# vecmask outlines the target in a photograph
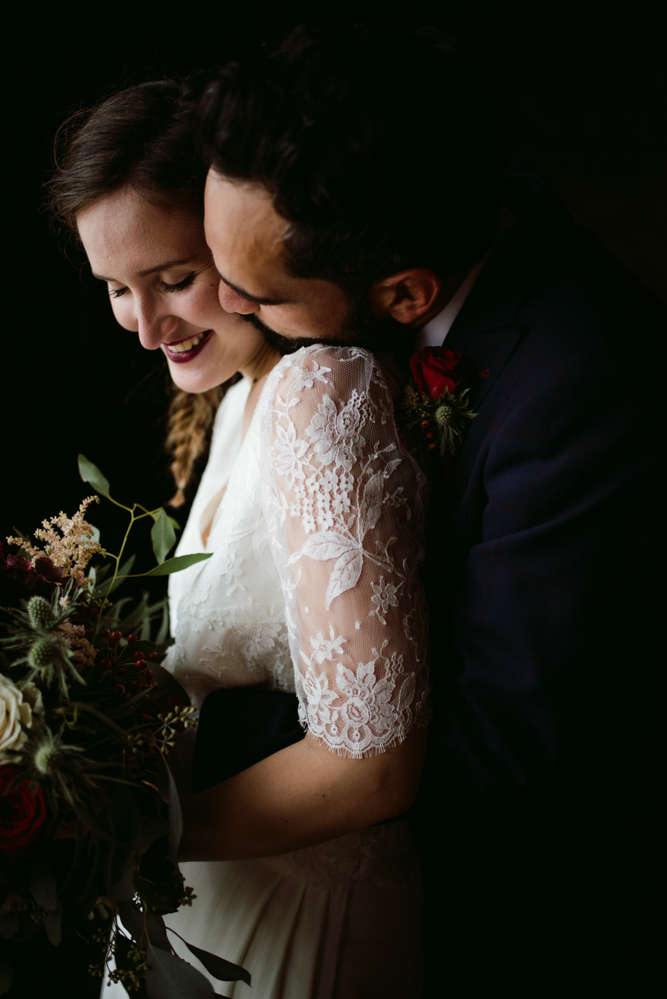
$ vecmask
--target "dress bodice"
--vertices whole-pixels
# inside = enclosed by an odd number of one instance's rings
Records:
[[[169,594],[175,643],[169,650],[165,664],[174,674],[199,708],[211,689],[262,684],[272,689],[294,691],[293,672],[287,637],[283,596],[264,531],[260,491],[258,411],[241,443],[242,422],[249,386],[245,380],[232,387],[223,399],[216,418],[208,463],[176,554],[181,555],[199,551],[214,552],[211,558],[170,577]],[[211,523],[206,545],[202,544],[202,531]],[[219,497],[215,512],[209,507]]]
[[[247,387],[234,386],[224,399],[217,418],[209,463],[177,554],[202,550],[201,531],[213,500],[223,490],[206,545],[213,557],[173,578],[170,594],[176,606],[175,642],[165,661],[198,706],[213,688],[260,684],[297,693],[302,724],[331,750],[358,757],[382,750],[403,740],[415,726],[428,722],[427,623],[419,575],[425,479],[396,432],[391,396],[373,356],[364,350],[314,345],[283,358],[268,377],[245,438],[240,440]]]
[[[251,383],[243,379],[228,390],[217,411],[211,437],[208,460],[191,507],[188,519],[174,554],[183,555],[203,551],[206,547],[202,540],[205,529],[210,526],[216,511],[211,511],[210,506],[226,487],[240,448],[244,410]],[[169,576],[168,588],[171,634],[176,635],[178,603],[198,572],[198,565]]]

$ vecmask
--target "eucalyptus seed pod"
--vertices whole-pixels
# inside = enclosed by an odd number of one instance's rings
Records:
[[[50,605],[42,596],[34,596],[28,601],[27,608],[28,616],[33,629],[44,631],[49,631],[53,628],[56,618]]]
[[[55,663],[62,661],[62,643],[51,637],[43,637],[36,640],[31,647],[28,653],[27,660],[30,667],[34,669],[44,669]]]

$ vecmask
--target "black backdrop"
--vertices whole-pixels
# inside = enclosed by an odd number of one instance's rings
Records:
[[[6,44],[12,71],[4,102],[5,128],[11,120],[12,134],[5,153],[4,213],[7,220],[0,426],[2,444],[0,528],[5,535],[14,526],[31,532],[43,518],[63,509],[72,514],[87,491],[76,472],[76,454],[81,450],[102,467],[119,498],[157,504],[166,501],[172,489],[162,448],[166,402],[166,369],[160,353],[142,351],[136,337],[115,325],[104,286],[70,264],[56,247],[40,208],[40,186],[49,170],[53,134],[70,111],[93,103],[106,91],[146,79],[220,65],[259,37],[269,39],[293,23],[334,17],[320,4],[241,4],[235,3],[59,7],[53,12],[20,17]],[[578,222],[592,229],[631,270],[666,299],[665,262],[659,255],[659,237],[664,233],[663,150],[665,89],[660,67],[663,44],[656,4],[623,2],[488,3],[458,0],[454,3],[420,4],[416,17],[445,25],[469,40],[482,55],[506,108],[509,141],[508,170],[538,170],[548,176]],[[56,995],[61,980],[64,995],[86,995],[88,982],[75,971],[85,956],[45,947],[41,964],[44,986],[24,977],[23,993]],[[102,506],[93,513],[110,548],[117,544],[120,522]],[[354,16],[397,17],[393,7],[356,4]],[[148,546],[139,540],[140,558],[148,559]]]
[[[301,19],[323,19],[321,4],[242,4],[208,3],[205,14],[186,5],[152,5],[143,16],[112,5],[37,17],[9,37],[17,58],[5,109],[13,118],[13,134],[5,152],[4,214],[7,218],[4,349],[1,356],[2,524],[32,531],[42,518],[62,508],[73,512],[85,491],[76,472],[76,453],[81,450],[103,468],[119,496],[157,503],[169,497],[171,487],[162,450],[165,403],[165,366],[159,352],[143,352],[135,335],[122,330],[113,320],[104,287],[70,264],[55,245],[40,207],[40,185],[49,171],[54,130],[72,109],[94,103],[105,90],[149,78],[219,65],[258,37],[268,37]],[[509,138],[508,169],[536,169],[547,174],[577,220],[595,231],[615,254],[659,294],[667,298],[667,271],[657,243],[665,230],[664,181],[664,80],[659,76],[663,35],[648,3],[545,0],[540,4],[457,2],[421,4],[424,19],[449,25],[480,50],[506,107]],[[368,4],[355,8],[356,14],[381,10]],[[100,508],[95,517],[105,526],[105,511]]]

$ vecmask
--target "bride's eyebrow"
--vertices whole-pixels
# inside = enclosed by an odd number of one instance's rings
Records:
[[[185,259],[178,259],[167,261],[138,272],[138,276],[141,277],[148,276],[154,273],[174,267],[191,263],[191,258]],[[94,277],[99,280],[106,281],[115,281],[116,279],[108,277],[92,272]]]

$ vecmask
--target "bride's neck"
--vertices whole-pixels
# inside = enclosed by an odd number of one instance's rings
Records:
[[[263,378],[273,369],[280,359],[281,355],[272,347],[267,343],[263,343],[251,361],[250,361],[240,369],[240,373],[253,385]]]
[[[250,391],[247,398],[244,411],[242,431],[242,440],[244,439],[251,422],[258,401],[267,378],[270,372],[271,368],[275,366],[276,361],[264,374],[252,380]]]

